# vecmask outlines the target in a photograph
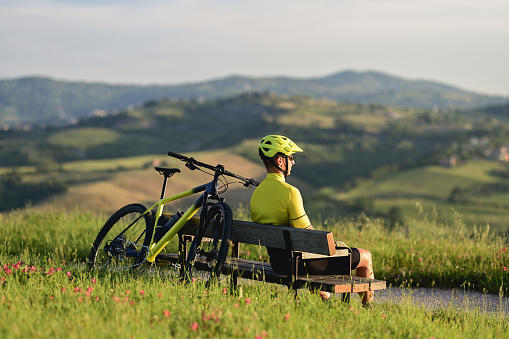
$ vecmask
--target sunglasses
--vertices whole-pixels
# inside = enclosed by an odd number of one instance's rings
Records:
[[[288,156],[284,155],[286,156],[279,156],[282,157],[286,158],[290,161],[294,161],[294,156],[292,155]]]

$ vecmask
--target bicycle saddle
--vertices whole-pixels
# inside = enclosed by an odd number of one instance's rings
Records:
[[[181,172],[180,169],[176,168],[169,168],[155,167],[155,170],[159,172],[161,174],[168,177],[174,175],[175,173],[179,173]]]

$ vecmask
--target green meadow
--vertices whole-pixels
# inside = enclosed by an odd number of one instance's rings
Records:
[[[300,290],[295,297],[293,292],[278,285],[247,282],[237,289],[232,289],[227,276],[218,284],[207,288],[200,280],[187,284],[182,284],[168,267],[144,267],[136,271],[105,272],[87,270],[85,263],[91,243],[107,217],[78,211],[43,213],[28,209],[24,211],[2,214],[0,218],[0,333],[3,338],[31,337],[35,338],[58,337],[74,338],[97,337],[145,338],[153,336],[184,337],[233,337],[252,338],[311,337],[353,337],[388,338],[393,337],[432,338],[499,338],[509,336],[508,315],[500,311],[488,312],[481,307],[469,310],[452,307],[429,309],[414,303],[410,293],[399,303],[378,301],[371,309],[362,308],[359,298],[354,296],[349,304],[342,304],[337,297],[325,303],[315,294]],[[454,225],[443,227],[422,210],[423,227],[418,229],[395,228],[389,232],[381,220],[367,218],[314,220],[317,228],[330,230],[350,245],[370,249],[373,254],[376,278],[387,279],[387,284],[397,288],[425,286],[452,287],[458,290],[475,290],[507,296],[509,282],[507,240],[485,229],[468,230],[458,216]],[[265,260],[265,250],[256,246],[241,247],[243,256]],[[246,208],[238,208],[234,213],[236,219],[246,219]],[[175,244],[171,243],[166,250],[175,251]]]

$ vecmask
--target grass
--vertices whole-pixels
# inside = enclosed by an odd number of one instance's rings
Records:
[[[505,184],[505,179],[496,176],[495,172],[506,172],[505,166],[499,163],[486,161],[473,161],[454,168],[445,168],[438,166],[429,166],[413,169],[363,181],[356,187],[350,190],[339,193],[332,189],[328,190],[322,189],[323,195],[327,195],[343,202],[351,202],[361,198],[372,200],[374,207],[372,212],[387,214],[392,207],[398,207],[401,211],[402,217],[411,227],[418,222],[418,211],[415,207],[416,202],[424,206],[426,210],[436,209],[438,221],[445,224],[449,224],[453,222],[451,210],[457,211],[463,215],[463,220],[469,229],[473,230],[474,226],[490,225],[492,230],[502,234],[509,231],[509,227],[507,211],[509,206],[509,194],[505,192],[483,192],[470,194],[467,199],[456,201],[450,201],[451,192],[456,188],[467,189],[486,184],[494,185],[498,183],[502,189]]]
[[[454,187],[466,188],[476,184],[494,182],[498,181],[489,173],[495,170],[499,170],[503,168],[499,163],[484,161],[475,161],[456,168],[445,168],[438,166],[428,166],[401,172],[377,179],[373,180],[368,180],[354,189],[340,196],[343,199],[347,199],[362,196],[376,195],[381,193],[400,192],[406,192],[416,194],[427,194],[443,198],[447,198]]]
[[[233,291],[226,285],[218,285],[207,288],[200,282],[185,285],[157,274],[139,275],[127,273],[97,275],[69,265],[50,262],[43,267],[33,266],[39,271],[25,272],[20,268],[10,274],[0,288],[1,328],[2,338],[29,336],[34,338],[51,337],[81,338],[85,337],[108,338],[115,336],[131,338],[144,338],[163,335],[167,337],[239,337],[246,338],[303,337],[315,336],[324,337],[454,337],[458,338],[484,336],[488,338],[505,337],[509,332],[509,326],[504,315],[484,315],[452,310],[429,311],[412,305],[408,302],[401,304],[382,304],[373,309],[362,309],[358,303],[342,304],[336,299],[325,304],[315,295],[305,292],[294,297],[292,292],[275,286],[251,285]],[[53,274],[50,267],[56,267]]]
[[[104,128],[78,128],[76,129],[71,129],[55,133],[48,138],[48,143],[52,145],[67,147],[73,147],[81,149],[87,149],[87,148],[115,142],[119,137],[118,133]]]
[[[372,309],[363,309],[358,298],[353,298],[351,304],[342,304],[336,299],[323,303],[317,295],[301,290],[295,298],[291,291],[273,284],[247,284],[233,291],[227,281],[208,288],[199,280],[191,284],[182,284],[165,269],[145,270],[134,272],[99,272],[86,269],[84,263],[92,241],[107,217],[74,211],[66,213],[41,213],[29,211],[0,215],[0,333],[3,338],[35,337],[55,337],[78,338],[86,337],[109,338],[113,336],[136,338],[165,335],[172,337],[245,337],[249,338],[292,337],[409,337],[496,338],[509,336],[509,327],[506,314],[470,312],[454,308],[430,309],[415,305],[409,295],[402,303],[380,302]],[[423,212],[421,216],[425,224],[422,228],[386,230],[380,220],[364,218],[353,220],[324,220],[313,224],[329,230],[352,246],[368,248],[373,254],[376,278],[385,278],[392,286],[435,286],[463,288],[507,294],[508,275],[506,266],[509,258],[507,239],[492,234],[487,230],[468,231],[458,215],[455,224],[448,227],[435,223],[432,216]],[[244,256],[255,258],[265,257],[264,250],[255,246],[243,246]],[[235,214],[240,220],[247,217],[247,208],[238,208]]]

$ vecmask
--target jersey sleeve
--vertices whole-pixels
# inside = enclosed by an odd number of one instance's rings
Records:
[[[302,228],[307,228],[311,226],[311,223],[305,211],[302,197],[299,190],[295,187],[291,187],[289,192],[290,196],[288,209],[291,227]]]

